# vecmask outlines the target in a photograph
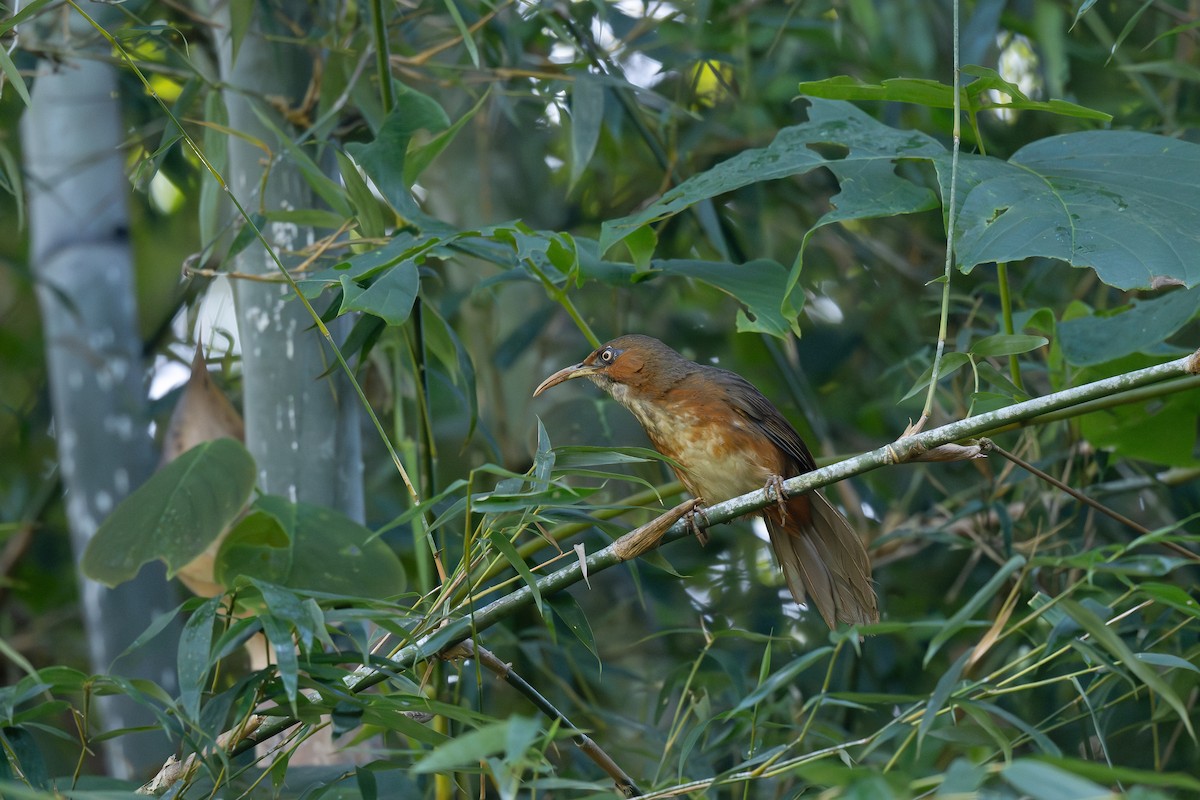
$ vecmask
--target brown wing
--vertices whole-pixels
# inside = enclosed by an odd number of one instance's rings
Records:
[[[796,464],[796,475],[816,469],[815,461],[801,437],[787,420],[762,393],[748,381],[734,372],[713,367],[702,367],[707,376],[725,388],[729,402],[733,407],[760,430]]]
[[[771,545],[796,603],[803,603],[808,596],[826,623],[833,629],[839,622],[861,624],[879,621],[877,603],[870,577],[870,562],[862,541],[837,510],[818,491],[788,499],[786,513],[770,506],[762,511],[770,534]],[[815,461],[798,433],[774,406],[751,384],[736,373],[709,367],[706,375],[723,387],[730,404],[788,456],[798,474],[815,469]]]

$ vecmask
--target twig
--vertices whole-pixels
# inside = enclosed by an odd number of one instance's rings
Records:
[[[957,209],[956,199],[961,141],[961,99],[960,30],[960,1],[952,1],[953,105],[952,142],[948,197],[944,206],[946,210],[946,242],[939,330],[931,372],[930,383],[922,413],[917,422],[910,424],[904,435],[919,432],[931,415],[948,333],[948,325],[951,279],[953,274]]]
[[[1188,357],[1109,378],[919,433],[868,453],[787,480],[782,486],[789,497],[887,465],[907,461],[932,448],[988,432],[999,427],[1120,391],[1189,374],[1200,374],[1200,350]],[[468,637],[473,629],[481,632],[534,602],[534,588],[526,584],[468,616],[448,618],[434,631],[399,649],[392,657],[386,671],[370,665],[361,666],[343,680],[347,689],[356,693],[383,682],[393,674],[437,655],[445,648]],[[583,580],[584,574],[594,574],[623,562],[619,552],[629,545],[621,540],[535,581],[539,596],[547,596]],[[776,502],[775,493],[758,490],[707,508],[704,514],[710,525],[730,521]],[[262,724],[254,733],[232,746],[230,755],[237,755],[297,724],[296,718],[276,717]],[[662,536],[660,545],[692,534],[692,526],[685,520],[675,522]],[[801,762],[793,759],[777,764],[773,771]],[[837,753],[849,744],[829,749]]]
[[[1009,460],[1018,466],[1069,495],[1085,505],[1104,514],[1144,536],[1152,534],[1151,530],[1077,490],[1019,457],[994,444],[991,440],[985,439],[980,441],[984,452],[994,452]],[[1200,562],[1199,555],[1174,542],[1163,541],[1157,543],[1168,549],[1193,561]]]
[[[448,660],[463,658],[477,658],[480,663],[525,696],[545,715],[573,733],[572,740],[580,750],[605,771],[614,781],[619,792],[626,798],[639,797],[642,793],[633,780],[612,758],[589,737],[581,732],[570,720],[531,685],[512,669],[510,664],[503,662],[490,651],[468,638],[441,652],[441,657]]]

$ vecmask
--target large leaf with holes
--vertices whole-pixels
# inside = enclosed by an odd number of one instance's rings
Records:
[[[164,561],[171,575],[201,554],[237,516],[247,501],[255,481],[255,463],[240,442],[225,438],[203,443],[189,450],[161,469],[117,506],[102,524],[86,550],[82,563],[83,570],[89,577],[111,586],[133,578],[144,564],[156,559]]]
[[[1200,283],[1200,154],[1200,145],[1149,134],[1119,131],[1093,131],[1049,137],[1020,149],[1009,161],[967,155],[961,160],[959,196],[963,198],[956,226],[956,254],[960,267],[966,271],[981,263],[1019,261],[1033,256],[1059,259],[1075,267],[1092,267],[1104,282],[1122,289],[1149,288],[1165,282]],[[944,194],[948,191],[949,158],[937,161]]]
[[[1144,133],[1093,130],[1048,138],[1022,148],[1009,160],[962,154],[957,175],[956,255],[965,272],[982,263],[1044,257],[1062,260],[1073,266],[1093,268],[1104,282],[1125,289],[1181,282],[1189,286],[1200,283],[1200,261],[1190,258],[1200,247],[1200,145]],[[823,166],[839,180],[840,192],[831,199],[832,208],[805,234],[804,247],[815,230],[830,223],[911,213],[935,207],[937,196],[921,182],[918,171],[902,169],[904,161],[930,161],[935,165],[943,199],[950,196],[951,157],[943,146],[921,132],[892,129],[845,102],[810,97],[807,122],[781,130],[767,148],[749,149],[679,184],[641,212],[603,224],[599,254],[642,229],[687,210],[698,203],[755,183],[800,175]],[[781,301],[781,314],[795,313],[786,300],[798,280],[803,261],[803,246]]]
[[[935,207],[936,197],[930,190],[894,173],[898,158],[932,158],[946,152],[942,146],[924,133],[890,128],[846,102],[809,98],[808,121],[781,130],[767,148],[747,150],[687,180],[665,193],[657,202],[634,215],[604,223],[600,238],[601,253],[643,226],[670,217],[701,201],[759,182],[800,175],[822,166],[832,170],[841,182],[841,193],[833,199],[834,215],[819,221],[818,226],[839,220],[897,215]],[[817,145],[834,145],[836,150],[826,155]]]

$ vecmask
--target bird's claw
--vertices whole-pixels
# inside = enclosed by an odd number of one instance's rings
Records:
[[[693,502],[692,508],[687,511],[685,517],[688,526],[699,542],[701,546],[705,546],[709,539],[706,530],[710,524],[705,510],[705,506],[702,499],[696,498]]]
[[[769,499],[774,493],[774,499],[783,518],[786,518],[787,512],[787,498],[784,491],[784,481],[782,477],[778,475],[771,475],[768,479],[764,488]]]

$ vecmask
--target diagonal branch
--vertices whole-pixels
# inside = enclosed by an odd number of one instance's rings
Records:
[[[1163,364],[1119,375],[984,414],[900,439],[881,448],[785,481],[782,488],[788,497],[885,466],[914,460],[933,448],[982,435],[1024,420],[1112,394],[1187,375],[1200,374],[1200,350],[1189,356]],[[361,666],[344,679],[347,689],[357,693],[384,681],[397,670],[406,669],[469,637],[473,629],[480,632],[533,603],[534,589],[528,584],[468,615],[463,607],[437,631],[396,651],[385,672],[373,666]],[[535,582],[539,594],[544,597],[581,581],[586,573],[590,575],[623,562],[629,556],[631,541],[644,542],[647,528],[653,527],[655,536],[662,525],[657,520],[630,533],[584,559],[573,562]],[[777,502],[774,491],[759,490],[706,508],[705,516],[710,524],[727,522]],[[299,723],[296,718],[272,717],[231,747],[231,755],[239,754]],[[692,534],[694,524],[686,518],[672,523],[659,540],[663,544]]]
[[[1147,528],[1052,476],[1016,455],[1001,448],[988,440],[984,440],[982,447],[985,452],[994,452],[1030,473],[1074,498],[1081,503],[1104,514],[1144,536],[1153,533]],[[1164,541],[1159,544],[1177,554],[1194,561],[1200,561],[1200,556],[1177,543]]]
[[[601,748],[531,685],[512,669],[511,665],[504,662],[488,649],[475,643],[470,638],[442,651],[441,657],[447,660],[476,658],[488,669],[529,699],[543,714],[555,721],[563,728],[571,732],[572,739],[578,748],[605,771],[614,781],[618,792],[625,798],[639,797],[643,794],[632,778]]]

